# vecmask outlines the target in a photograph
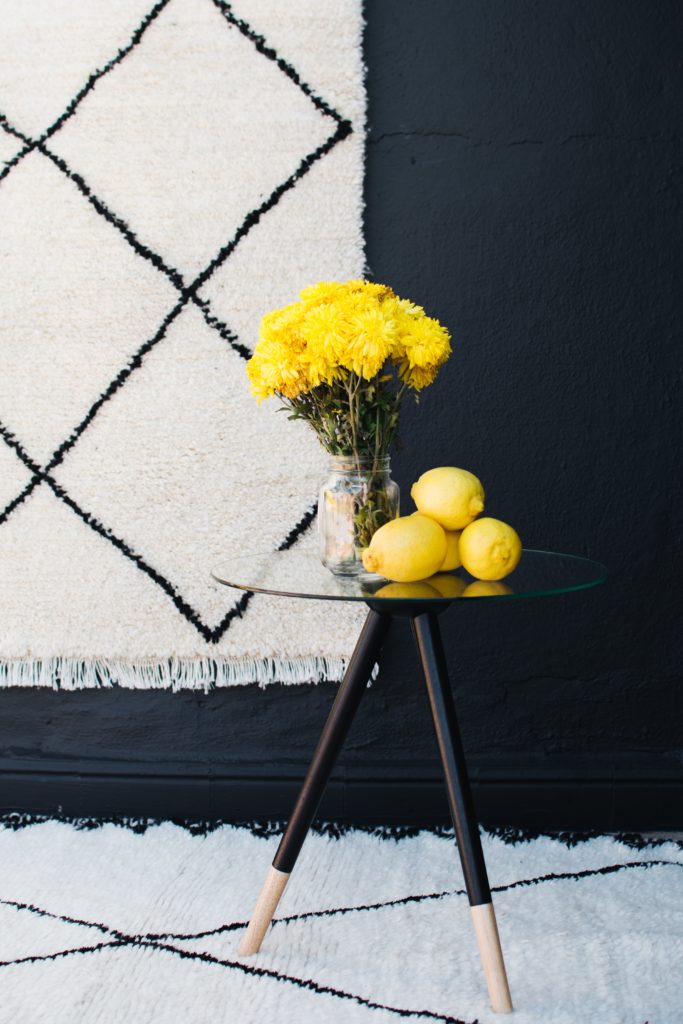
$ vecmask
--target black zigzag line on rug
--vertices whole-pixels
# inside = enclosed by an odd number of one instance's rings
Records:
[[[239,342],[237,335],[234,334],[226,323],[222,321],[211,312],[211,307],[209,301],[194,294],[191,299],[195,305],[200,311],[204,319],[208,326],[217,331],[220,336],[229,343],[234,350],[246,361],[251,358],[252,353],[246,346]]]
[[[438,1020],[453,1024],[464,1024],[463,1020],[431,1011],[401,1008],[379,1003],[335,987],[265,968],[257,967],[217,957],[203,951],[188,951],[161,940],[168,937],[181,941],[207,937],[235,927],[245,927],[246,921],[209,931],[184,935],[129,935],[98,922],[89,922],[55,914],[29,904],[22,904],[15,901],[0,900],[0,904],[85,927],[89,927],[112,936],[112,941],[33,957],[24,957],[14,961],[3,961],[0,966],[56,959],[76,954],[99,952],[107,948],[126,947],[151,948],[178,956],[182,959],[189,959],[237,970],[248,975],[283,981],[322,995],[351,1000],[372,1009],[382,1009],[400,1016]],[[522,879],[493,889],[498,892],[557,880],[575,880],[637,868],[650,868],[654,866],[668,866],[683,867],[680,862],[651,860],[630,862],[576,872],[552,873],[530,879]],[[411,896],[383,903],[305,913],[275,920],[274,924],[314,917],[329,916],[442,898],[446,896],[466,894],[465,889],[440,893]]]
[[[28,490],[44,482],[58,498],[87,525],[99,535],[110,542],[151,579],[170,597],[178,611],[196,628],[207,642],[217,643],[234,617],[242,615],[252,595],[246,592],[213,630],[205,624],[194,609],[181,597],[170,582],[110,530],[103,526],[94,516],[82,509],[54,479],[48,472],[40,469],[27,454],[18,440],[4,425],[0,423],[0,435],[7,445],[13,449],[20,459],[35,474],[31,483],[22,493],[26,498]],[[20,502],[15,498],[15,507]]]
[[[107,540],[123,554],[166,593],[176,608],[198,631],[206,642],[215,644],[219,641],[233,619],[242,616],[248,605],[251,594],[245,593],[216,626],[212,628],[206,625],[192,606],[182,597],[171,583],[160,572],[150,565],[125,542],[83,508],[51,477],[46,474],[45,481],[56,496],[62,500],[81,520],[100,536]]]
[[[134,944],[172,953],[183,959],[188,959],[235,970],[252,977],[265,977],[290,984],[319,995],[328,995],[340,999],[354,1002],[369,1009],[383,1010],[404,1018],[411,1017],[439,1021],[445,1024],[469,1024],[461,1019],[433,1011],[401,1008],[371,1000],[366,997],[327,985],[318,983],[312,979],[301,978],[271,969],[250,965],[237,961],[223,959],[204,952],[183,950],[170,944],[140,941]],[[468,1023],[479,1024],[477,1020]]]
[[[30,903],[8,899],[0,899],[0,905],[36,916],[48,918],[79,927],[95,930],[124,942],[139,941],[159,942],[168,940],[181,941],[193,941],[247,928],[249,921],[232,921],[204,931],[187,933],[127,933],[101,922],[75,918],[42,908]],[[607,876],[625,871],[661,867],[683,868],[683,862],[663,859],[652,859],[645,861],[629,861],[571,872],[552,872],[529,878],[520,879],[492,888],[492,892],[500,893],[557,881],[580,881],[593,877]],[[466,888],[430,893],[412,894],[390,900],[310,911],[274,918],[272,926],[320,918],[342,916],[440,900],[456,896],[467,896]]]
[[[19,505],[26,501],[29,496],[43,480],[41,469],[30,457],[11,431],[2,423],[0,423],[0,435],[7,446],[14,454],[34,475],[21,492],[7,504],[0,514],[0,527]]]
[[[190,287],[192,292],[196,292],[230,256],[239,243],[260,221],[263,215],[275,207],[282,197],[299,182],[322,157],[326,155],[339,143],[349,136],[353,130],[349,121],[340,121],[332,135],[309,154],[303,158],[296,170],[280,185],[273,192],[260,206],[248,214],[233,239],[222,248],[214,259]]]
[[[215,956],[204,951],[190,951],[161,940],[168,937],[181,941],[208,937],[236,927],[246,927],[246,922],[199,933],[169,936],[130,936],[101,924],[63,917],[30,905],[0,900],[0,904],[4,904],[86,927],[91,927],[112,935],[111,941],[59,951],[54,953],[25,957],[12,961],[0,962],[0,967],[49,960],[61,959],[74,955],[100,952],[112,948],[148,948],[169,953],[178,957],[238,971],[251,977],[265,977],[299,987],[317,994],[355,1002],[370,1009],[380,1009],[404,1018],[409,1017],[441,1021],[445,1024],[467,1024],[461,1019],[433,1011],[398,1007],[378,1002],[334,986],[321,984],[309,978],[302,978],[281,972]],[[650,861],[611,865],[579,872],[553,873],[531,879],[522,879],[497,888],[493,891],[503,891],[553,880],[578,879],[639,867],[668,866],[683,867],[680,862]],[[453,895],[466,895],[465,889],[452,892],[410,897],[378,904],[305,913],[275,920],[273,924],[304,919],[373,909]]]
[[[301,78],[296,69],[282,58],[273,47],[269,46],[265,38],[253,30],[246,22],[235,15],[230,4],[224,0],[211,0],[230,24],[234,26],[248,39],[253,43],[257,51],[275,63],[286,76],[313,102],[317,109],[340,123],[344,120],[339,113],[329,104],[314,92],[312,88]]]
[[[180,313],[186,304],[199,289],[225,261],[251,229],[257,225],[263,215],[275,207],[284,194],[295,186],[319,159],[326,154],[349,133],[340,125],[331,137],[302,160],[298,168],[257,208],[249,213],[231,241],[224,246],[210,263],[184,291],[181,299],[167,315],[154,335],[144,343],[93,404],[84,417],[66,440],[56,449],[45,468],[48,472],[60,464],[64,457],[91,423],[104,403],[112,398],[133,372],[141,366],[145,356],[161,341],[170,325]]]
[[[305,912],[274,918],[272,922],[273,926],[311,919],[342,916],[440,900],[451,897],[468,895],[466,889],[454,889],[434,893],[418,894],[367,904],[352,905]],[[533,878],[521,880],[491,888],[492,892],[503,892],[554,881],[579,880],[590,877],[614,874],[623,870],[638,868],[650,868],[660,866],[671,866],[683,868],[683,863],[659,859],[646,861],[633,861],[577,872],[551,873]],[[209,930],[197,933],[176,933],[158,934],[150,933],[144,937],[155,940],[188,941],[215,936],[246,928],[249,921],[238,921],[224,924]]]
[[[29,141],[23,149],[7,162],[4,169],[0,174],[0,182],[9,174],[12,169],[40,143],[44,142],[57,132],[74,113],[82,101],[95,87],[98,81],[120,64],[125,57],[138,45],[148,27],[168,4],[170,0],[159,0],[142,20],[133,34],[128,44],[119,50],[115,56],[101,68],[92,73],[79,91],[71,100],[63,112],[42,134],[38,139]]]
[[[178,270],[168,265],[161,256],[139,240],[135,233],[125,221],[111,210],[103,200],[96,195],[81,175],[70,168],[64,159],[38,140],[33,140],[10,124],[5,115],[0,114],[0,124],[11,134],[32,145],[72,182],[80,193],[98,213],[112,226],[116,228],[133,249],[137,255],[144,259],[167,278],[182,296],[187,287],[186,283]],[[193,294],[190,299],[200,311],[206,323],[244,359],[248,360],[251,356],[249,349],[238,341],[237,335],[222,321],[212,315],[209,301]]]
[[[126,222],[120,217],[112,212],[107,206],[92,190],[80,174],[72,170],[67,164],[65,160],[44,144],[40,143],[37,146],[38,151],[50,160],[76,187],[98,214],[119,231],[137,254],[150,263],[172,283],[181,294],[186,286],[183,278],[178,270],[166,264],[161,256],[142,243]]]
[[[56,496],[66,503],[84,522],[109,541],[162,589],[170,597],[178,611],[198,630],[205,640],[211,643],[219,642],[235,616],[245,610],[250,595],[245,595],[214,629],[206,626],[191,607],[165,578],[131,550],[128,545],[77,505],[48,474],[61,462],[66,454],[94,419],[102,405],[114,395],[136,369],[141,366],[144,358],[165,335],[168,328],[198,289],[227,258],[239,242],[280,199],[285,192],[294,187],[315,163],[349,133],[341,123],[329,139],[301,161],[298,169],[267,198],[262,205],[248,215],[235,236],[219,253],[210,264],[183,293],[183,296],[162,322],[154,336],[146,341],[95,402],[79,425],[54,453],[43,472],[31,461],[15,439],[12,446],[36,475],[40,474],[40,482],[48,482]],[[312,518],[303,524],[297,524],[291,532],[295,541],[310,524]],[[4,511],[4,519],[28,496],[27,492],[20,500],[16,499]]]
[[[17,456],[24,465],[34,474],[32,478],[22,491],[12,499],[0,513],[0,526],[6,521],[15,509],[21,505],[32,492],[44,479],[40,467],[33,461],[15,436],[4,424],[0,421],[0,437],[5,443]]]
[[[167,578],[151,566],[122,540],[89,513],[81,508],[56,482],[52,477],[45,475],[45,481],[56,496],[60,498],[70,509],[99,535],[108,540],[165,592],[170,597],[178,611],[197,629],[208,643],[217,644],[235,618],[242,617],[255,595],[252,591],[245,592],[214,628],[205,624],[196,610],[186,602]],[[288,550],[307,530],[315,517],[315,511],[310,508],[275,550],[280,551]]]
[[[301,179],[317,161],[348,135],[350,128],[341,123],[329,139],[302,160],[297,170],[268,197],[260,207],[248,214],[235,236],[219,253],[209,265],[184,292],[183,296],[166,317],[153,337],[148,339],[95,402],[79,425],[54,453],[43,471],[43,479],[50,484],[56,495],[66,501],[66,492],[47,476],[61,461],[92,421],[103,404],[111,398],[142,363],[144,358],[165,335],[168,328],[198,289],[227,258],[249,231],[260,221],[261,217],[278,203],[281,197]],[[131,551],[125,543],[103,527],[97,520],[70,500],[66,502],[90,526],[107,539],[162,588],[173,601],[176,607],[209,643],[217,643],[234,617],[233,609],[214,630],[210,630],[164,577]],[[293,530],[297,538],[303,532],[297,523]]]
[[[22,463],[36,476],[40,476],[42,473],[40,466],[30,457],[14,433],[0,421],[0,436],[8,447],[13,450]]]
[[[86,955],[112,949],[135,948],[147,948],[176,955],[181,959],[187,959],[225,968],[234,969],[251,976],[264,977],[308,990],[320,995],[328,995],[341,999],[353,1001],[370,1009],[381,1009],[404,1018],[411,1017],[441,1021],[445,1024],[480,1024],[477,1020],[466,1022],[461,1019],[427,1010],[415,1010],[397,1007],[372,1001],[365,997],[326,985],[322,985],[310,979],[305,979],[268,969],[255,967],[236,961],[223,960],[206,953],[183,950],[172,945],[140,940],[115,939],[110,941],[58,951],[53,953],[31,955],[9,961],[0,961],[0,968],[64,959],[76,955]]]
[[[166,277],[177,290],[183,296],[188,287],[183,277],[177,269],[168,265],[161,256],[139,240],[128,224],[110,209],[93,191],[81,175],[71,169],[63,159],[42,143],[36,148],[51,161],[72,182],[93,208],[99,214],[110,224],[117,229],[138,255],[147,261]],[[200,311],[206,323],[246,361],[252,354],[248,348],[239,342],[237,335],[222,321],[212,315],[209,301],[200,297],[195,293],[191,293],[190,300]]]
[[[13,960],[0,961],[0,967],[6,967],[62,959],[74,955],[93,953],[113,948],[149,948],[171,953],[183,959],[197,960],[209,964],[238,970],[248,975],[282,981],[322,994],[352,1000],[373,1009],[383,1009],[403,1017],[410,1016],[443,1021],[447,1024],[466,1024],[459,1019],[429,1011],[409,1010],[375,1002],[346,991],[274,970],[247,965],[237,961],[224,960],[202,951],[197,952],[184,950],[145,935],[128,934],[99,922],[90,922],[45,910],[34,905],[10,900],[0,900],[0,904],[21,911],[27,911],[31,914],[98,931],[112,936],[111,941],[56,951],[48,954],[24,956]]]
[[[111,940],[86,946],[73,947],[46,954],[29,955],[11,960],[0,961],[0,968],[63,959],[71,956],[98,953],[107,949],[124,948],[146,948],[169,953],[178,957],[235,970],[252,977],[265,977],[297,986],[320,995],[327,995],[346,1000],[350,1000],[373,1009],[381,1009],[403,1017],[413,1017],[441,1021],[445,1024],[467,1024],[461,1019],[427,1010],[417,1010],[402,1008],[380,1003],[341,989],[267,968],[259,967],[217,957],[203,951],[188,951],[143,935],[130,935],[98,922],[89,922],[56,914],[31,905],[7,900],[0,900],[0,904],[66,923],[93,929],[112,936]]]
[[[57,466],[92,421],[104,402],[113,396],[136,368],[141,365],[144,357],[165,335],[168,328],[188,301],[195,301],[199,289],[225,261],[244,237],[317,162],[352,132],[352,125],[312,92],[292,66],[285,63],[261,38],[229,11],[231,22],[250,39],[264,55],[275,61],[279,68],[307,94],[317,107],[335,120],[337,127],[329,138],[301,161],[294,173],[284,182],[257,208],[248,214],[232,240],[226,244],[191,285],[183,290],[181,300],[169,313],[154,336],[143,345],[90,409],[81,423],[53,454],[40,479],[36,479],[4,509],[0,517],[0,525],[25,500],[37,484],[47,480],[46,473]],[[160,12],[169,0],[161,0],[145,19],[126,48],[104,69],[92,76],[64,113],[36,143],[42,143],[68,119],[99,78],[123,59],[138,42],[147,26]],[[168,580],[162,585],[163,576],[138,557],[132,561],[169,595],[179,611],[204,635],[202,628],[207,629],[193,610],[177,593]],[[208,641],[216,644],[235,616],[229,613],[216,629],[220,631],[216,639]],[[123,222],[112,213],[110,222],[121,231]],[[128,546],[121,542],[113,545],[129,558]],[[102,526],[101,535],[114,544],[113,534]],[[87,514],[81,517],[93,528],[97,520]],[[292,531],[296,538],[300,535],[298,523]],[[82,189],[89,189],[83,179],[78,176]],[[134,234],[123,235],[133,245]],[[206,320],[207,305],[199,305]],[[104,204],[100,202],[100,213],[104,215]],[[157,269],[163,272],[162,266],[157,264]],[[194,613],[194,618],[188,616],[187,612]],[[49,156],[51,151],[45,151],[44,155]],[[64,161],[61,170],[67,169]]]
[[[42,478],[35,476],[20,493],[15,496],[0,513],[0,526],[11,516],[15,509],[19,507],[42,482]]]
[[[108,948],[125,946],[129,944],[119,940],[112,940],[88,946],[77,947],[58,951],[54,953],[29,955],[9,961],[4,961],[0,960],[0,968],[25,965],[48,961],[55,961],[79,954],[88,954],[101,951]]]

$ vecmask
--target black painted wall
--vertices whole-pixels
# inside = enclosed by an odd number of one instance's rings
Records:
[[[372,275],[422,303],[451,327],[457,343],[453,359],[419,407],[407,408],[394,473],[407,494],[413,479],[431,465],[457,464],[475,471],[485,483],[490,513],[513,522],[527,545],[599,557],[612,569],[608,586],[586,594],[533,602],[469,603],[445,617],[446,643],[481,815],[489,823],[567,827],[683,827],[683,741],[681,736],[680,519],[680,246],[682,14],[675,0],[559,0],[549,3],[463,0],[369,0],[366,43],[370,130],[367,159],[367,257]],[[0,807],[21,809],[233,817],[284,815],[336,688],[239,688],[208,693],[0,691]],[[425,699],[417,683],[409,638],[398,634],[351,738],[322,812],[351,820],[429,821],[445,814]]]

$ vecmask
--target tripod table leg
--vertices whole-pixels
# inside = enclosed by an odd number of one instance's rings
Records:
[[[436,736],[445,777],[449,804],[469,900],[473,923],[492,1008],[496,1012],[512,1012],[512,1005],[483,853],[470,788],[464,752],[448,677],[445,657],[437,617],[433,612],[427,612],[413,617],[413,627],[425,678]]]
[[[239,950],[240,955],[245,956],[257,953],[283,893],[315,814],[332,770],[355,715],[388,628],[391,617],[370,610],[316,748],[295,807],[264,884]]]

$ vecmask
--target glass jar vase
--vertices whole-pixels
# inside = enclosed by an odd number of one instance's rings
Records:
[[[399,515],[399,487],[390,477],[390,458],[358,459],[353,456],[331,456],[329,476],[320,491],[318,505],[318,526],[320,537],[322,562],[333,574],[355,576],[365,573],[361,559],[362,552],[369,544],[373,534],[384,524]]]

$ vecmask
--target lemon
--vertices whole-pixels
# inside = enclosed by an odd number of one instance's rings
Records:
[[[419,512],[432,518],[448,531],[461,530],[474,520],[484,509],[484,490],[478,478],[468,471],[454,467],[438,467],[423,473],[413,485],[411,494]]]
[[[395,582],[386,584],[374,593],[373,597],[410,600],[415,599],[424,599],[428,598],[435,599],[440,597],[438,590],[427,581],[412,581],[414,582],[401,583]]]
[[[446,553],[446,538],[444,530],[434,520],[419,514],[393,519],[384,525],[374,534],[368,547],[362,552],[362,561],[365,569],[397,582],[408,582],[421,580],[432,575],[440,568]]]
[[[520,561],[522,550],[520,538],[512,527],[497,519],[486,517],[472,523],[464,529],[460,538],[459,549],[463,567],[473,576],[481,580],[501,580],[512,572]]]
[[[465,580],[461,577],[453,573],[445,572],[441,572],[429,578],[426,582],[444,598],[453,599],[458,598],[462,596],[466,586]]]
[[[508,595],[513,593],[512,589],[507,585],[499,581],[487,580],[476,580],[465,588],[462,594],[463,597],[487,597]]]
[[[447,544],[446,555],[443,563],[439,569],[443,572],[453,570],[461,566],[461,561],[459,551],[459,539],[462,531],[446,531],[446,538]]]

